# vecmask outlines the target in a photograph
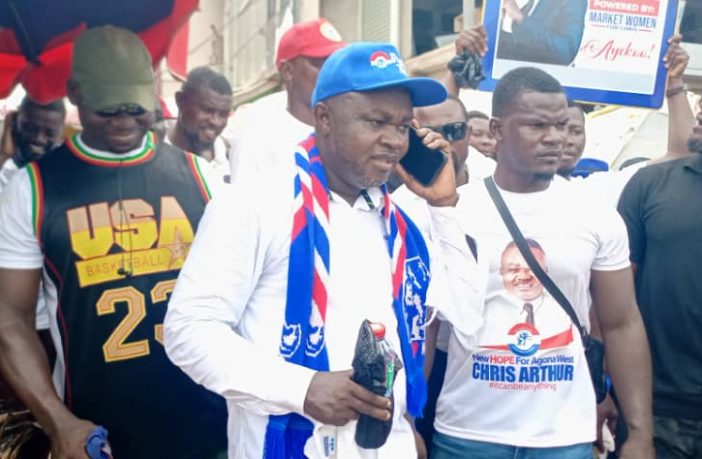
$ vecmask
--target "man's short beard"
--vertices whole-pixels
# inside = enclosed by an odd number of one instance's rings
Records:
[[[554,173],[550,173],[544,172],[542,173],[536,173],[534,174],[534,178],[539,181],[549,181],[553,180],[553,179],[556,174]]]
[[[192,148],[192,153],[199,155],[205,151],[214,151],[214,143],[209,143],[200,142],[199,138],[197,133],[192,134],[186,132],[186,136]]]
[[[572,173],[575,169],[574,165],[573,167],[565,168],[559,168],[557,172],[557,174],[563,177],[570,177]]]
[[[401,177],[393,170],[388,179],[386,182],[386,184],[388,188],[391,193],[397,189],[404,184],[404,183]]]
[[[691,136],[688,141],[687,146],[690,152],[694,153],[698,153],[702,154],[702,136]]]
[[[40,153],[37,154],[33,152],[30,146],[24,143],[19,143],[18,141],[17,146],[18,158],[22,160],[23,165],[29,162],[37,160],[45,154],[51,151],[59,146],[61,144],[49,145],[45,146]]]

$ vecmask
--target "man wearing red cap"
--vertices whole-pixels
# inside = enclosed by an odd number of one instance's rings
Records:
[[[298,23],[284,33],[279,42],[276,58],[276,64],[285,91],[267,96],[244,110],[248,112],[245,117],[234,118],[235,125],[234,152],[232,156],[232,182],[258,177],[262,173],[268,173],[272,167],[294,167],[293,157],[289,154],[291,147],[308,136],[313,130],[314,118],[310,101],[319,70],[327,57],[337,50],[345,46],[338,31],[324,17],[311,21]]]

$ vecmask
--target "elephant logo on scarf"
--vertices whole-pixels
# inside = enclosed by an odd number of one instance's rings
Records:
[[[316,357],[321,352],[325,345],[325,341],[324,328],[323,324],[318,325],[310,324],[310,332],[307,338],[305,352],[307,356],[312,357]]]
[[[408,326],[409,338],[415,353],[419,351],[420,347],[423,343],[425,336],[425,327],[427,311],[425,305],[427,291],[431,276],[428,268],[421,258],[418,256],[406,260],[405,265],[404,287],[403,291],[404,295],[403,299],[406,322]]]
[[[297,351],[301,342],[301,328],[300,324],[290,324],[292,325],[284,324],[283,331],[281,338],[280,348],[279,351],[280,355],[287,359],[291,358]]]
[[[324,348],[325,344],[325,335],[324,322],[320,313],[316,305],[313,305],[307,330],[305,333],[305,353],[307,357],[316,358]]]

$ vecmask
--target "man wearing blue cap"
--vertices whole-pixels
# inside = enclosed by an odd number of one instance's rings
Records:
[[[387,44],[356,43],[333,53],[321,68],[312,101],[316,133],[300,143],[295,152],[297,168],[294,180],[287,175],[250,189],[246,196],[236,192],[216,198],[207,210],[171,301],[165,324],[165,342],[169,357],[197,382],[227,398],[229,412],[229,458],[247,458],[378,458],[417,457],[412,427],[404,415],[420,414],[426,398],[423,371],[425,326],[428,306],[441,303],[427,246],[412,221],[390,201],[384,182],[408,148],[408,136],[414,107],[439,103],[446,98],[446,89],[435,80],[407,77],[397,49]],[[374,394],[352,381],[351,365],[358,331],[364,319],[385,324],[386,338],[405,364],[394,385],[392,406],[390,399]],[[392,420],[392,429],[385,445],[375,450],[361,450],[354,441],[355,422],[361,413],[380,420]],[[448,149],[448,144],[437,134],[421,128],[418,133],[430,147]]]

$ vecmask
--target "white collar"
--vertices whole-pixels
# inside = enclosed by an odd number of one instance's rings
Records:
[[[383,191],[378,187],[374,187],[366,190],[363,190],[351,207],[356,210],[371,211],[377,209],[379,210],[383,208],[385,203]],[[346,201],[338,194],[330,190],[329,194],[332,201],[342,203],[346,203]]]
[[[126,160],[139,155],[144,152],[147,140],[147,135],[144,136],[139,147],[124,153],[115,153],[97,149],[90,147],[83,142],[82,137],[82,132],[75,137],[75,141],[78,146],[90,154],[99,157],[107,159],[119,159]]]

